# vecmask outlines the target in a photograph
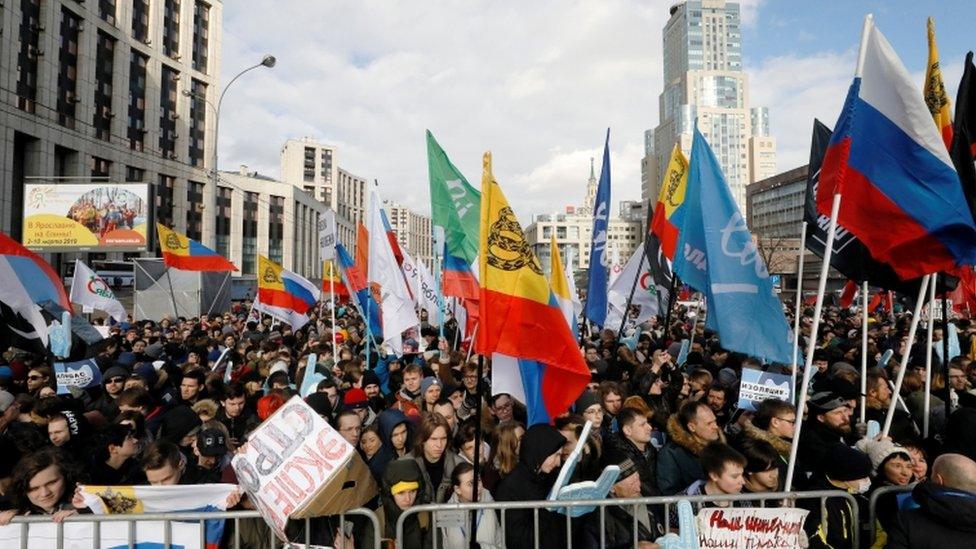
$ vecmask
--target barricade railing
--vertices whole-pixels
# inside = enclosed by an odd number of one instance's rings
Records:
[[[99,549],[101,538],[101,523],[115,522],[127,523],[128,548],[136,547],[136,524],[142,522],[162,522],[164,530],[163,548],[168,549],[172,546],[172,522],[194,522],[198,524],[200,547],[206,547],[205,530],[206,521],[222,519],[226,521],[222,546],[231,549],[241,549],[241,520],[256,519],[264,525],[264,520],[258,511],[220,511],[210,512],[151,513],[135,514],[84,514],[71,516],[56,525],[55,549],[64,549],[64,523],[92,523],[92,549]],[[364,508],[357,508],[338,515],[339,521],[338,532],[344,532],[348,515],[365,516],[371,523],[374,534],[373,549],[379,549],[382,536],[377,515],[371,510]],[[30,525],[44,523],[49,524],[53,521],[49,515],[25,515],[14,517],[10,524],[21,524],[20,549],[41,549],[37,547],[29,547],[30,535]],[[291,540],[292,543],[303,543],[307,546],[311,545],[312,518],[294,519],[304,521],[303,539]],[[272,530],[268,527],[269,535],[267,547],[272,548],[284,545],[277,538]],[[227,526],[232,522],[233,526],[229,540]],[[362,540],[356,538],[356,547],[363,547]]]
[[[901,486],[889,486],[881,487],[874,491],[869,498],[868,511],[868,520],[866,525],[869,545],[873,545],[876,540],[877,529],[876,525],[877,521],[877,505],[880,498],[885,495],[909,492],[913,490],[917,483]]]
[[[758,502],[760,507],[766,507],[768,503],[790,502],[793,507],[798,500],[819,500],[822,516],[826,516],[824,507],[828,499],[837,498],[847,500],[855,517],[859,516],[859,506],[856,499],[848,492],[837,490],[801,491],[752,494],[681,496],[677,495],[639,498],[561,501],[490,502],[459,504],[425,504],[409,508],[400,515],[396,525],[396,548],[409,549],[404,547],[403,530],[405,521],[409,516],[424,513],[430,514],[430,528],[434,549],[440,548],[438,513],[479,510],[499,510],[501,514],[499,522],[502,540],[506,539],[505,513],[514,510],[533,510],[534,547],[539,549],[539,509],[566,509],[580,507],[597,507],[591,512],[600,512],[600,549],[606,548],[605,512],[607,507],[632,507],[632,543],[635,548],[638,544],[638,522],[636,510],[638,505],[663,507],[665,533],[671,533],[670,523],[671,507],[682,501],[705,506],[711,504],[745,502]],[[566,525],[567,549],[572,547],[572,518],[568,513],[564,516]],[[852,533],[852,547],[859,547],[859,528],[855,527]],[[472,527],[471,534],[477,536],[477,527]]]

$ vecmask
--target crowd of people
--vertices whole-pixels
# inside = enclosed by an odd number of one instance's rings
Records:
[[[852,547],[856,529],[878,547],[964,547],[976,543],[976,375],[969,354],[951,357],[945,370],[937,352],[933,359],[929,438],[923,438],[925,343],[906,341],[910,312],[870,318],[864,417],[883,424],[892,398],[902,398],[888,437],[870,436],[861,418],[860,319],[856,312],[832,308],[825,311],[805,418],[787,401],[768,399],[748,411],[737,407],[743,369],[784,370],[723,349],[719,338],[683,308],[676,308],[669,327],[660,316],[643,324],[638,335],[621,341],[610,329],[586,337],[581,348],[593,379],[571,410],[547,424],[526,425],[526,408],[509,394],[491,392],[491,360],[483,360],[482,373],[453,320],[442,329],[429,323],[424,310],[417,340],[404,342],[410,353],[400,357],[378,354],[374,344],[368,358],[363,320],[351,306],[338,306],[334,330],[326,311],[297,332],[268,318],[251,321],[247,301],[220,315],[115,324],[94,357],[102,373],[101,387],[58,394],[50,359],[13,349],[5,350],[0,367],[0,526],[23,514],[48,514],[56,521],[86,511],[74,488],[78,485],[163,485],[238,482],[229,460],[257,426],[298,391],[311,366],[325,377],[304,400],[356,448],[379,486],[379,496],[369,503],[381,519],[380,533],[352,516],[353,530],[339,532],[336,517],[320,517],[308,523],[313,544],[365,547],[374,537],[395,538],[397,520],[409,507],[432,503],[511,502],[546,499],[564,460],[581,441],[583,452],[570,481],[595,480],[607,465],[618,465],[621,472],[608,497],[757,494],[783,491],[794,434],[802,421],[793,490],[841,490],[859,500],[860,517],[844,498],[796,501],[809,512],[803,536],[810,547]],[[404,547],[462,547],[473,533],[480,547],[532,547],[538,537],[544,547],[616,547],[631,547],[635,527],[639,547],[646,548],[679,522],[660,506],[625,504],[571,519],[549,510],[510,509],[503,516],[488,508],[436,528],[425,513],[407,516],[402,533]],[[244,547],[263,547],[270,536],[263,522],[241,520],[237,533]],[[951,331],[934,330],[938,351],[943,337],[957,337],[960,349],[970,350],[976,325],[959,319]],[[911,492],[881,496],[875,524],[867,524],[868,496],[880,487],[915,485]],[[908,368],[900,395],[893,395],[890,383],[906,353]],[[286,531],[291,539],[305,540],[304,521],[292,521]],[[252,509],[254,503],[238,493],[227,502],[231,508]],[[810,335],[812,310],[803,310],[801,341]],[[689,352],[678,364],[682,340],[691,340]],[[895,354],[886,364],[876,364],[887,349]],[[587,420],[593,424],[588,438],[580,441]]]

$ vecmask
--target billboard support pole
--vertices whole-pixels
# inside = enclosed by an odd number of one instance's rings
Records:
[[[178,322],[179,320],[177,305],[175,298],[175,294],[173,289],[171,277],[173,267],[168,267],[166,271],[166,275],[169,287],[173,307],[174,317],[174,322]]]

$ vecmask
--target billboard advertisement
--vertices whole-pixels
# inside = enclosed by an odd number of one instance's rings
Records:
[[[23,245],[31,250],[43,252],[76,251],[145,251],[147,243],[148,202],[149,190],[147,183],[86,183],[82,184],[25,184],[25,197],[23,227]]]

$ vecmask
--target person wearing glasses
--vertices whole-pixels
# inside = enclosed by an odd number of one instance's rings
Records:
[[[100,412],[108,421],[113,420],[119,413],[117,399],[124,389],[124,385],[129,373],[126,369],[120,366],[112,366],[105,371],[102,378],[102,391],[100,396],[92,402],[90,409]]]
[[[27,380],[27,389],[29,393],[35,396],[39,396],[40,391],[46,387],[56,388],[54,375],[50,367],[45,365],[34,366],[28,371]]]

